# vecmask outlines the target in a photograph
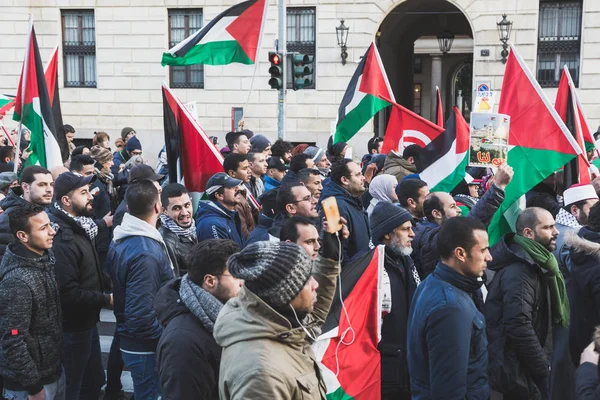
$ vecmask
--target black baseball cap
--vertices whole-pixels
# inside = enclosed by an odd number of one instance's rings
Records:
[[[223,172],[219,172],[212,176],[208,181],[206,185],[206,192],[208,195],[212,194],[218,190],[223,187],[230,188],[238,186],[242,184],[241,180],[233,178],[230,176]]]
[[[164,178],[164,175],[156,173],[153,168],[148,165],[142,164],[138,164],[133,167],[129,172],[128,183],[134,183],[141,180],[145,179],[149,179],[153,181],[158,181]]]
[[[286,171],[290,168],[284,164],[280,157],[276,156],[272,156],[274,157],[270,157],[267,161],[267,168],[269,169],[274,168],[280,171]]]
[[[96,178],[95,174],[86,177],[74,172],[68,171],[70,172],[65,172],[59,175],[54,183],[54,195],[56,200],[60,201],[61,198],[73,190],[89,184],[93,182]]]

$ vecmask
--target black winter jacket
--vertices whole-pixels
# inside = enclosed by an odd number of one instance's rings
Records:
[[[165,226],[161,226],[159,231],[165,243],[174,268],[174,273],[176,277],[184,276],[189,271],[189,263],[187,259],[190,253],[192,248],[197,242],[195,238],[180,236],[174,233]]]
[[[436,266],[439,260],[439,253],[437,247],[437,235],[440,229],[440,226],[432,222],[425,221],[418,222],[415,231],[415,237],[412,243],[413,250],[412,257],[422,279],[432,273]],[[505,197],[504,191],[493,184],[490,188],[471,210],[467,217],[476,218],[486,226],[488,226]]]
[[[269,241],[269,231],[273,225],[274,219],[267,216],[261,213],[260,213],[258,217],[258,223],[255,229],[251,233],[245,245],[247,246],[252,243],[260,241]]]
[[[95,247],[95,241],[91,240],[84,230],[69,216],[52,206],[50,210],[50,219],[60,226],[54,239],[53,248],[56,259],[56,276],[59,284],[63,314],[63,331],[68,332],[82,332],[93,328],[99,320],[101,308],[110,306],[110,296],[105,294],[102,281],[102,270]]]
[[[542,399],[539,385],[547,391],[550,363],[552,356],[552,322],[550,296],[547,281],[543,271],[522,247],[512,241],[515,234],[507,234],[493,248],[491,252],[493,260],[487,267],[496,272],[488,288],[488,293],[484,308],[487,325],[489,360],[489,377],[492,388],[512,398]]]
[[[577,235],[571,234],[565,238],[565,243],[570,249],[571,280],[568,289],[571,316],[569,330],[569,345],[572,361],[577,365],[582,352],[591,343],[596,325],[600,325],[600,233],[591,231],[588,227],[582,227]]]
[[[194,400],[201,399],[206,400],[219,399],[218,390],[219,370],[221,355],[221,347],[217,345],[212,333],[205,328],[197,317],[193,315],[180,299],[179,292],[181,278],[171,281],[158,292],[154,304],[158,319],[164,327],[157,349],[157,358],[158,370],[164,400]]]
[[[54,272],[54,258],[51,252],[41,257],[27,249],[18,242],[9,245],[0,265],[0,374],[3,378],[5,388],[17,391],[26,391],[30,394],[35,394],[42,390],[43,385],[56,381],[62,373],[63,341],[61,325],[61,311],[59,291]]]
[[[29,203],[21,197],[22,191],[20,187],[16,187],[11,189],[10,188],[8,195],[0,202],[0,206],[4,211],[0,216],[0,262],[4,254],[7,246],[15,239],[10,230],[9,223],[9,214],[15,206],[22,206]]]
[[[576,372],[576,386],[577,400],[600,400],[600,384],[598,366],[589,362],[587,362],[580,365]]]
[[[411,272],[413,262],[411,258],[397,253],[390,248],[386,246],[384,267],[390,280],[392,299],[392,310],[383,319],[381,335],[381,340],[378,346],[381,356],[382,394],[394,395],[400,393],[410,394],[410,385],[407,356],[408,317],[413,296],[417,287],[416,283]],[[369,251],[370,257],[377,249]]]
[[[102,220],[107,213],[114,213],[113,202],[112,196],[109,192],[109,187],[107,183],[103,181],[101,177],[97,173],[97,179],[91,184],[90,191],[91,191],[97,188],[98,192],[94,196],[93,204],[94,220]],[[99,226],[99,230],[98,235],[95,239],[96,245],[101,267],[103,268],[105,263],[106,258],[112,237],[112,227],[103,226]]]

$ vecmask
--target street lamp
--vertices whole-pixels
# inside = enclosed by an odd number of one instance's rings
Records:
[[[497,23],[498,32],[499,36],[499,39],[502,43],[503,49],[501,53],[502,59],[502,63],[506,65],[508,54],[509,54],[508,50],[508,46],[507,42],[509,41],[512,28],[512,21],[507,21],[507,14],[503,14],[501,21]]]
[[[336,27],[336,33],[338,44],[341,49],[341,56],[342,62],[341,60],[342,65],[346,65],[346,60],[348,56],[347,51],[347,42],[349,27],[344,25],[344,19],[340,19],[340,26]]]
[[[448,32],[443,32],[443,33],[437,36],[437,38],[440,50],[444,55],[450,52],[455,37],[452,33]]]

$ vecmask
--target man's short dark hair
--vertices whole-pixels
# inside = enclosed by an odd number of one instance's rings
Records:
[[[0,159],[3,163],[5,161],[2,161],[6,158],[10,158],[8,159],[11,160],[13,159],[14,152],[13,154],[13,146],[12,146],[6,145],[8,146],[4,146],[0,147]]]
[[[49,170],[43,167],[36,165],[32,165],[34,166],[29,166],[23,169],[20,179],[20,184],[25,183],[30,184],[35,181],[35,174],[51,174]]]
[[[246,156],[249,163],[251,163],[255,162],[256,158],[256,157],[258,153],[254,152],[249,152]]]
[[[293,188],[304,186],[300,183],[296,182],[288,184],[281,185],[279,191],[277,195],[277,208],[280,214],[287,215],[286,204],[296,204],[296,198],[293,192]]]
[[[316,169],[312,168],[303,168],[297,172],[297,179],[301,182],[305,184],[308,183],[310,177],[313,176],[320,176],[320,171]]]
[[[70,133],[75,133],[75,129],[70,125],[69,124],[65,124],[61,126],[60,129],[63,133],[63,134]]]
[[[148,179],[144,179],[128,185],[127,191],[125,197],[127,202],[128,212],[133,216],[142,219],[150,215],[151,214],[158,199],[158,190],[155,185],[154,182]]]
[[[421,152],[421,147],[416,144],[413,144],[406,147],[403,152],[403,156],[402,157],[406,160],[408,160],[412,156],[415,161],[416,162],[419,158],[419,156]]]
[[[239,164],[247,160],[247,159],[246,155],[241,154],[237,153],[230,153],[225,157],[223,162],[223,166],[225,173],[229,174],[229,170],[233,170],[235,173],[239,167]]]
[[[486,232],[486,228],[480,221],[474,218],[460,216],[448,219],[441,225],[436,241],[438,251],[442,259],[449,259],[456,248],[460,247],[464,249],[468,252],[477,244],[475,237],[474,232],[478,230]]]
[[[227,261],[230,256],[240,251],[239,246],[231,240],[223,239],[209,239],[196,244],[192,248],[187,260],[189,264],[188,276],[191,281],[197,285],[201,286],[205,276],[208,274],[217,276],[223,274],[227,265]]]
[[[181,184],[177,183],[171,183],[163,187],[161,194],[161,202],[164,209],[167,209],[169,201],[169,198],[177,197],[181,196],[189,191]]]
[[[330,177],[333,182],[339,185],[342,185],[341,180],[342,177],[350,177],[350,171],[348,165],[353,160],[347,159],[342,159],[337,161],[332,165],[331,170]]]
[[[23,231],[30,234],[31,223],[30,225],[30,218],[44,211],[45,208],[28,203],[26,204],[17,206],[13,208],[8,215],[9,223],[9,227],[12,234],[16,237],[17,231]]]
[[[241,135],[246,135],[242,132],[233,131],[226,134],[226,141],[229,148],[233,151],[233,145],[239,143],[239,139]]]
[[[303,154],[298,154],[293,156],[291,159],[290,163],[289,168],[292,172],[297,173],[302,169],[307,168],[307,163],[306,165],[307,160],[311,158],[309,155],[305,154],[301,153]]]
[[[516,231],[518,235],[522,235],[525,228],[529,228],[535,231],[535,227],[539,224],[539,213],[545,211],[545,209],[538,207],[528,207],[521,212],[517,218],[516,223]]]
[[[434,219],[433,214],[433,210],[439,210],[444,216],[444,211],[439,197],[434,193],[430,193],[425,199],[423,205],[423,211],[426,218],[432,223]]]
[[[285,153],[290,152],[294,149],[293,145],[289,142],[279,139],[274,143],[272,144],[271,148],[272,156],[276,156],[283,157]]]
[[[78,155],[72,158],[69,166],[69,170],[73,172],[81,172],[86,165],[94,165],[95,163],[94,159],[91,156],[87,155]]]
[[[383,138],[378,137],[374,137],[369,140],[367,145],[369,154],[371,154],[372,150],[378,150],[379,145],[382,141],[383,143]]]
[[[299,236],[298,231],[298,225],[303,225],[308,226],[310,225],[315,226],[313,221],[307,217],[301,216],[293,216],[285,221],[280,232],[280,241],[284,241],[288,240],[296,244]]]
[[[428,186],[427,183],[419,179],[405,179],[398,184],[396,188],[396,192],[400,205],[404,207],[408,207],[408,199],[412,199],[416,202],[419,197],[419,192],[421,188]]]
[[[590,210],[588,218],[588,225],[589,229],[595,232],[600,232],[600,201],[596,203],[590,208]]]

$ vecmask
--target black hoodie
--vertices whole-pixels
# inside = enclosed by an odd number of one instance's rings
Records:
[[[157,318],[164,327],[157,349],[157,357],[158,371],[164,400],[175,400],[218,399],[219,370],[221,357],[221,347],[217,345],[212,333],[207,330],[196,316],[194,316],[181,300],[179,294],[181,278],[171,281],[161,288],[157,294],[154,302]]]
[[[22,189],[19,186],[11,189],[6,197],[2,201],[0,204],[0,208],[5,211],[0,216],[0,262],[4,254],[7,246],[7,245],[13,241],[14,237],[10,230],[8,217],[13,208],[17,206],[22,206],[29,203],[21,197],[22,193]]]

